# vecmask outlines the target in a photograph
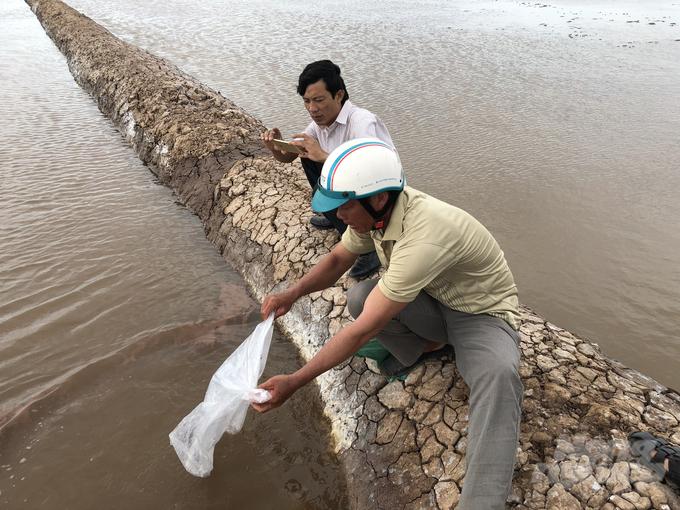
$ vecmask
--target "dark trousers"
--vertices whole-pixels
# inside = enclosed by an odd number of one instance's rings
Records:
[[[300,158],[305,174],[311,186],[314,194],[318,187],[318,181],[320,177],[323,166],[323,163],[316,162],[308,158]],[[334,226],[340,234],[343,234],[347,227],[345,223],[337,217],[337,209],[332,210],[324,213],[323,214]]]

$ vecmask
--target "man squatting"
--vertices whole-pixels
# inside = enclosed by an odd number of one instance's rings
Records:
[[[392,353],[380,366],[384,373],[404,373],[434,352],[453,348],[458,369],[470,389],[466,475],[458,510],[503,510],[510,489],[519,434],[523,388],[518,372],[520,353],[518,294],[514,280],[500,247],[485,227],[464,211],[404,185],[404,176],[399,159],[391,146],[378,139],[357,139],[341,144],[326,159],[312,205],[315,211],[324,212],[337,208],[337,217],[349,226],[339,244],[306,275],[284,292],[266,296],[261,308],[263,319],[275,310],[275,318],[286,314],[299,297],[330,287],[351,267],[360,254],[375,250],[387,272],[378,280],[364,280],[347,290],[347,305],[354,320],[329,340],[309,362],[293,374],[275,376],[258,387],[271,391],[271,400],[262,404],[251,404],[260,412],[266,412],[283,404],[296,390],[353,355],[373,337]]]
[[[379,139],[395,148],[389,133],[381,119],[369,111],[352,105],[339,67],[327,59],[308,64],[299,77],[297,89],[312,120],[303,133],[294,134],[292,144],[301,148],[306,152],[300,156],[302,166],[311,187],[315,191],[323,164],[331,151],[342,143],[355,138],[370,137]],[[380,262],[375,251],[361,255],[350,271],[349,276],[355,278],[367,276],[380,269]],[[289,163],[297,158],[298,154],[279,150],[272,142],[276,139],[281,139],[281,131],[275,127],[261,134],[261,139],[277,161]],[[335,209],[324,212],[324,216],[313,216],[310,221],[316,228],[336,228],[341,235],[347,228],[346,224],[337,218]]]

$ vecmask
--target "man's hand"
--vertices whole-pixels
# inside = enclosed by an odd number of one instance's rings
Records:
[[[267,149],[271,151],[275,159],[280,162],[289,163],[295,160],[297,154],[279,150],[273,143],[274,139],[282,140],[282,135],[280,131],[277,127],[275,127],[260,134],[260,138]]]
[[[260,404],[256,403],[250,403],[258,412],[263,413],[280,406],[299,388],[295,383],[292,375],[279,375],[270,379],[258,387],[258,389],[264,389],[270,392],[272,398],[268,401]]]
[[[293,134],[293,140],[289,143],[303,148],[307,153],[299,156],[302,158],[308,158],[316,162],[324,163],[329,154],[322,150],[317,140],[304,133]]]
[[[264,300],[261,307],[261,316],[265,321],[272,311],[276,310],[275,319],[278,318],[288,312],[296,300],[296,298],[292,293],[290,288],[286,291],[278,294],[267,295]]]
[[[277,152],[283,152],[278,149],[273,143],[273,139],[281,139],[281,134],[280,130],[276,127],[266,131],[261,133],[260,137],[264,144],[266,148],[272,152],[276,151]]]

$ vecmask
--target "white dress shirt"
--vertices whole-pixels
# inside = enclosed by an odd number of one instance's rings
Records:
[[[347,99],[336,119],[331,126],[320,126],[313,122],[305,129],[304,133],[317,140],[322,150],[329,153],[341,144],[351,139],[367,137],[377,138],[394,147],[390,134],[381,119],[367,110],[356,106]]]

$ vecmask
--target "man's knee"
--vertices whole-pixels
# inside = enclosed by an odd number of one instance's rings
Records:
[[[511,398],[521,402],[524,388],[519,373],[519,361],[513,356],[503,356],[499,355],[489,359],[487,364],[478,370],[474,383],[479,391],[483,394],[493,399],[497,398],[503,400],[507,398]]]
[[[347,306],[350,313],[354,319],[358,318],[363,310],[364,304],[368,296],[375,286],[378,280],[365,280],[351,287],[347,292]]]

